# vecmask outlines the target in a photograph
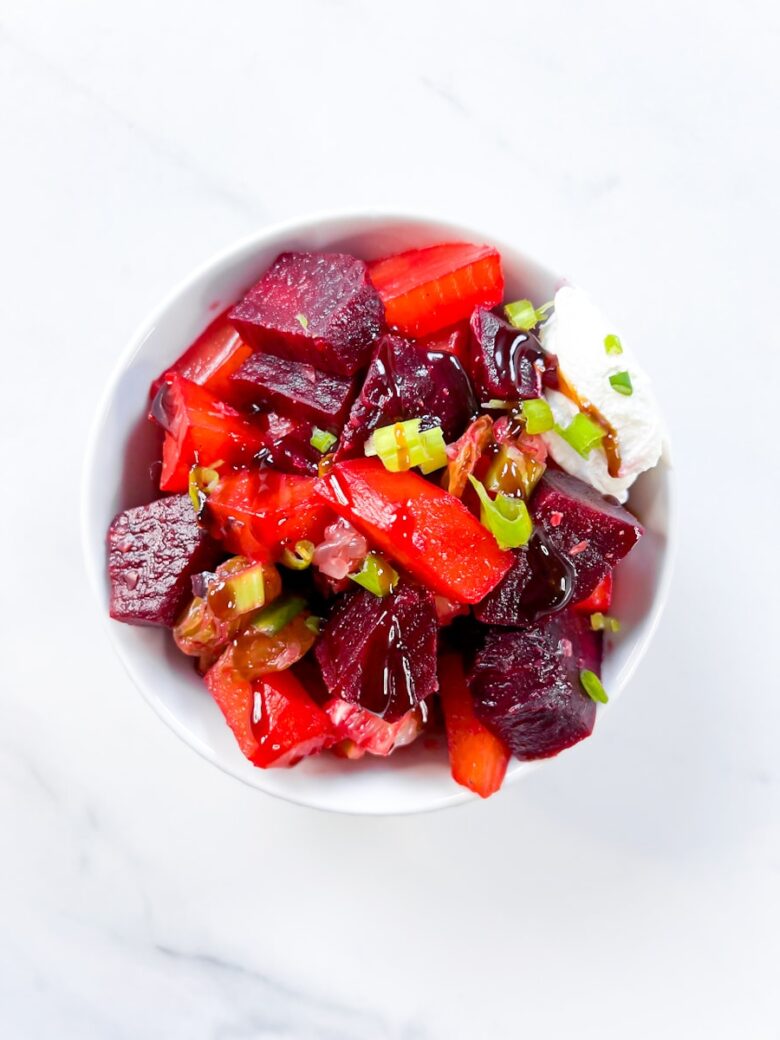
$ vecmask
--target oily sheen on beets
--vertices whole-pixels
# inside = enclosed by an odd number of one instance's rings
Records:
[[[550,464],[543,442],[528,425],[522,402],[535,402],[534,420],[544,430],[544,388],[559,385],[555,358],[543,351],[534,322],[519,328],[511,315],[529,313],[523,305],[499,314],[504,285],[500,254],[491,247],[455,241],[369,261],[341,253],[283,252],[231,308],[219,316],[152,385],[150,418],[162,431],[160,498],[119,513],[107,534],[112,618],[173,628],[177,647],[191,656],[246,758],[260,768],[286,766],[328,750],[346,760],[392,753],[444,722],[453,778],[484,798],[500,788],[510,754],[523,759],[548,757],[586,737],[594,726],[603,642],[614,568],[642,536],[641,524],[626,510]]]

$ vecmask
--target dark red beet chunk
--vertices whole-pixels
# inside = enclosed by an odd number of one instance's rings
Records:
[[[314,430],[314,424],[308,420],[286,417],[274,412],[267,412],[262,417],[262,423],[265,429],[265,449],[262,455],[266,463],[281,472],[308,475],[318,475],[318,464],[322,457],[322,453],[310,443]]]
[[[457,438],[477,412],[477,404],[469,378],[456,355],[443,351],[432,351],[399,336],[385,335],[379,344],[370,365],[360,394],[353,407],[336,454],[337,461],[363,454],[365,441],[375,428],[405,419],[422,418],[421,429],[442,425],[445,440],[449,442]]]
[[[255,349],[350,377],[367,362],[374,342],[382,330],[384,319],[383,303],[368,277],[366,264],[345,253],[282,253],[265,274],[230,312],[229,317],[244,339]]]
[[[311,365],[292,361],[267,354],[255,353],[231,377],[231,398],[246,404],[274,407],[281,411],[313,422],[331,429],[339,429],[344,423],[355,393],[355,380],[320,371]]]
[[[332,695],[357,704],[390,722],[395,721],[438,688],[436,667],[437,621],[434,597],[429,591],[403,579],[389,596],[380,598],[365,590],[356,589],[339,597],[315,650],[325,683]]]
[[[538,485],[531,501],[531,513],[535,523],[543,529],[551,546],[568,559],[574,568],[573,600],[578,601],[589,596],[604,577],[634,546],[644,531],[634,516],[621,506],[606,498],[589,485],[570,475],[560,471],[548,470]]]
[[[219,550],[198,524],[189,496],[185,494],[158,499],[149,504],[124,511],[116,516],[108,531],[108,571],[111,584],[110,613],[114,619],[134,624],[172,626],[181,610],[191,595],[191,576],[201,571],[212,569],[219,558]]]
[[[545,354],[533,333],[518,330],[486,308],[479,307],[474,310],[471,320],[471,375],[481,404],[494,399],[503,401],[535,398],[540,396],[545,365]]]
[[[548,614],[564,609],[572,598],[574,571],[573,565],[550,545],[546,535],[536,531],[526,547],[515,551],[515,562],[502,580],[473,610],[476,620],[486,624],[513,627],[525,627]]]
[[[569,610],[551,616],[530,630],[489,630],[482,648],[478,652],[468,679],[477,715],[509,748],[517,758],[526,759],[550,757],[590,735],[595,721],[596,705],[583,690],[580,681],[580,671],[586,668],[600,675],[601,655],[601,634],[591,631],[589,618]]]

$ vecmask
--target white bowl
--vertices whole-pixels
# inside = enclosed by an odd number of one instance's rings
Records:
[[[450,239],[493,243],[502,253],[508,298],[550,299],[563,279],[488,232],[420,217],[380,214],[324,215],[269,227],[209,260],[172,292],[138,330],[125,349],[110,380],[91,435],[85,466],[82,526],[87,567],[116,651],[139,689],[160,717],[189,745],[221,769],[252,786],[295,803],[340,812],[375,815],[424,811],[452,805],[476,797],[450,779],[443,739],[435,749],[420,742],[386,759],[369,758],[350,763],[328,755],[316,756],[291,769],[259,770],[242,756],[231,733],[189,660],[178,652],[168,631],[116,623],[108,618],[109,588],[106,573],[106,530],[119,510],[152,500],[157,494],[149,473],[158,441],[145,417],[149,383],[184,350],[218,312],[236,299],[259,277],[279,253],[286,250],[345,251],[367,259]],[[647,534],[621,565],[614,610],[624,622],[620,636],[610,640],[603,666],[604,683],[614,704],[646,649],[662,609],[671,566],[669,457],[666,450],[659,466],[639,479],[628,503],[644,524]],[[514,782],[540,764],[511,761],[505,783]]]

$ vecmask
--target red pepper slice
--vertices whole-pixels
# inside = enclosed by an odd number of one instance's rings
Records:
[[[314,702],[298,679],[288,671],[273,673],[251,681],[243,679],[233,667],[232,648],[229,648],[205,675],[205,682],[234,734],[241,750],[248,759],[261,768],[288,766],[333,744],[335,737],[330,720],[323,710]]]
[[[264,433],[258,426],[203,388],[177,374],[169,375],[152,404],[152,416],[166,431],[163,447],[163,466],[160,481],[161,491],[179,492],[188,490],[189,469],[196,463],[207,466],[219,461],[227,464],[248,463],[264,444]]]
[[[417,337],[426,336],[468,318],[477,304],[491,308],[502,301],[504,285],[500,255],[493,247],[462,243],[445,243],[427,248],[410,250],[369,264],[369,275],[384,304],[387,325],[407,335]]]
[[[455,781],[485,798],[496,792],[502,785],[510,755],[505,745],[479,721],[475,714],[472,697],[467,685],[461,656],[449,651],[439,659],[440,694],[444,715],[452,776]]]
[[[428,588],[457,602],[477,603],[496,586],[511,565],[512,554],[499,549],[494,538],[458,499],[411,471],[391,473],[376,459],[355,459],[336,464],[316,485],[316,491],[335,511],[347,519],[376,546]]]
[[[227,319],[228,308],[217,317],[174,363],[171,367],[159,376],[151,386],[150,394],[153,398],[162,384],[170,375],[175,373],[207,389],[217,397],[226,400],[231,400],[230,377],[252,353],[251,347],[244,342],[234,327]]]
[[[325,527],[334,520],[333,512],[314,493],[316,478],[283,473],[268,469],[250,469],[226,474],[208,496],[200,518],[208,531],[230,551],[266,562],[278,559],[283,549],[303,540],[317,544],[324,536]]]
[[[599,612],[603,613],[609,610],[611,604],[613,588],[613,577],[610,571],[601,581],[587,598],[574,604],[574,609],[580,612],[587,613]]]

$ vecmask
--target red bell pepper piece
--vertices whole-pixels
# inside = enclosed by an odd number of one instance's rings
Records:
[[[252,353],[251,347],[243,341],[233,325],[227,321],[227,310],[219,315],[187,349],[170,368],[160,375],[151,386],[151,397],[155,395],[168,376],[175,373],[207,389],[220,399],[231,400],[231,390],[230,377]]]
[[[610,571],[601,581],[587,598],[573,605],[575,610],[585,613],[592,613],[599,612],[604,613],[609,610],[611,604],[613,588],[613,577]]]
[[[460,603],[476,603],[495,587],[511,565],[513,555],[499,549],[494,538],[460,501],[411,470],[397,473],[388,472],[378,459],[364,458],[337,463],[317,484],[317,493],[380,549],[431,590]]]
[[[384,304],[386,324],[406,335],[417,337],[426,336],[468,318],[477,304],[491,308],[502,301],[504,285],[500,255],[493,247],[462,243],[445,243],[427,248],[410,250],[369,264],[369,275]]]
[[[233,667],[232,648],[229,648],[205,675],[206,685],[223,713],[244,755],[257,766],[264,768],[294,765],[299,760],[333,744],[335,738],[330,720],[323,710],[314,702],[296,677],[288,671],[273,673],[251,681],[243,679]]]
[[[161,491],[178,492],[187,491],[190,469],[196,462],[206,466],[219,461],[227,464],[248,463],[264,445],[265,438],[261,428],[203,388],[174,373],[162,385],[152,405],[152,416],[166,431],[163,447],[163,466],[160,481]]]
[[[444,715],[451,769],[453,779],[485,799],[501,788],[510,755],[505,745],[479,721],[475,714],[472,697],[467,685],[461,656],[454,652],[447,652],[439,660],[440,694]]]
[[[227,473],[208,496],[201,515],[201,520],[214,538],[221,542],[229,551],[267,562],[278,559],[283,549],[303,540],[317,544],[324,536],[325,527],[335,519],[333,513],[314,492],[316,478],[283,473],[268,469],[252,469]]]

